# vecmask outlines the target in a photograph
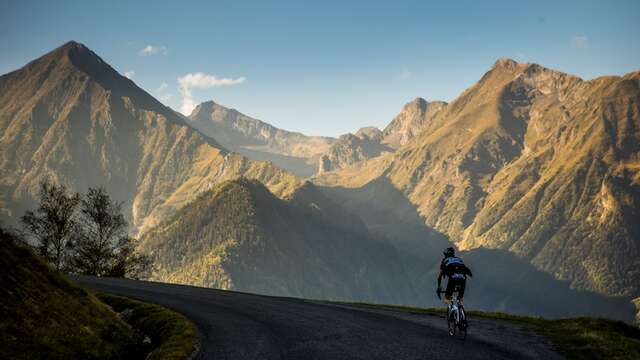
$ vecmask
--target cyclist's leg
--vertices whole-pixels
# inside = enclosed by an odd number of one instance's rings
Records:
[[[464,296],[466,284],[466,279],[464,278],[460,278],[462,279],[457,279],[459,288],[458,289],[458,298],[461,306],[464,306]]]
[[[454,279],[453,279],[449,277],[447,279],[447,284],[445,290],[444,302],[449,306],[451,305],[451,299],[453,294],[455,283]]]

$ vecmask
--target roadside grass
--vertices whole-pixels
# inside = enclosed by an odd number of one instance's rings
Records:
[[[108,305],[115,311],[122,314],[127,323],[151,338],[151,346],[153,350],[147,355],[146,360],[165,359],[181,360],[186,359],[196,350],[198,338],[197,331],[194,325],[182,315],[160,305],[140,301],[108,293],[99,292],[94,295],[101,301]]]
[[[601,318],[594,318],[584,317],[550,320],[538,317],[520,316],[497,312],[468,311],[469,317],[478,317],[516,322],[534,328],[536,332],[548,338],[563,355],[570,359],[600,359],[615,360],[640,359],[640,328],[632,326],[621,321],[617,321]],[[427,314],[441,314],[445,313],[445,308],[423,308],[365,303],[335,302],[339,304],[376,309],[382,309]]]
[[[111,309],[83,289],[73,284],[62,275],[52,269],[12,234],[6,232],[0,228],[0,297],[0,359],[130,359],[145,358],[140,348],[140,339],[129,325],[117,317]]]

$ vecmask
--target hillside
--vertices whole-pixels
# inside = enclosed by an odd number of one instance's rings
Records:
[[[387,154],[349,168],[323,174],[313,181],[319,184],[357,189],[382,176],[414,206],[428,227],[446,235],[459,247],[469,249],[481,246],[508,250],[558,278],[570,281],[573,287],[611,294],[638,296],[640,289],[640,225],[637,221],[640,202],[639,142],[640,114],[640,72],[632,73],[622,77],[610,76],[587,81],[533,64],[521,64],[502,58],[475,84],[436,114],[423,131],[392,154]]]
[[[162,281],[268,294],[314,298],[365,299],[396,302],[416,298],[404,280],[405,276],[393,248],[370,236],[358,219],[343,212],[309,184],[301,188],[287,201],[280,200],[258,182],[243,179],[224,183],[203,194],[195,201],[178,211],[173,218],[162,223],[142,237],[139,249],[154,256],[157,270],[151,279]]]
[[[0,228],[0,309],[0,359],[80,359],[144,358],[144,354],[140,354],[134,331],[109,308],[84,290],[72,284],[60,275],[54,272],[28,249],[22,245],[12,236]]]
[[[255,160],[270,161],[277,165],[302,177],[308,177],[315,173],[318,156],[328,150],[336,140],[328,137],[307,136],[300,133],[283,130],[266,123],[243,114],[234,109],[230,109],[211,101],[199,104],[188,117],[188,121],[197,129],[220,142],[225,147]]]
[[[90,186],[103,185],[115,199],[125,201],[126,214],[137,231],[151,226],[217,182],[243,176],[260,179],[277,194],[285,195],[302,182],[297,177],[268,163],[250,161],[238,155],[231,154],[214,140],[200,133],[184,122],[183,117],[163,105],[112,68],[102,59],[82,44],[69,42],[15,71],[0,77],[0,201],[3,220],[11,223],[31,205],[39,183],[45,178],[68,185],[72,190],[83,191]]]

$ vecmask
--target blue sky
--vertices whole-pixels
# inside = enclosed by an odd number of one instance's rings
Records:
[[[178,1],[155,2],[127,1],[0,1],[0,73],[9,72],[69,40],[81,41],[122,73],[128,73],[137,84],[177,111],[210,99],[283,128],[308,134],[334,136],[369,125],[384,127],[407,101],[419,96],[431,100],[451,100],[481,77],[499,57],[509,57],[521,62],[534,62],[588,79],[602,75],[619,75],[640,69],[640,1],[409,1],[214,1],[200,2]]]

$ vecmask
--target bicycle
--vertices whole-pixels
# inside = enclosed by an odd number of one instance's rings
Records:
[[[453,337],[456,335],[457,329],[461,335],[463,340],[466,339],[468,326],[466,314],[458,299],[458,287],[456,286],[452,295],[451,301],[447,308],[447,322],[449,335]],[[440,293],[445,293],[445,291],[437,291]]]

